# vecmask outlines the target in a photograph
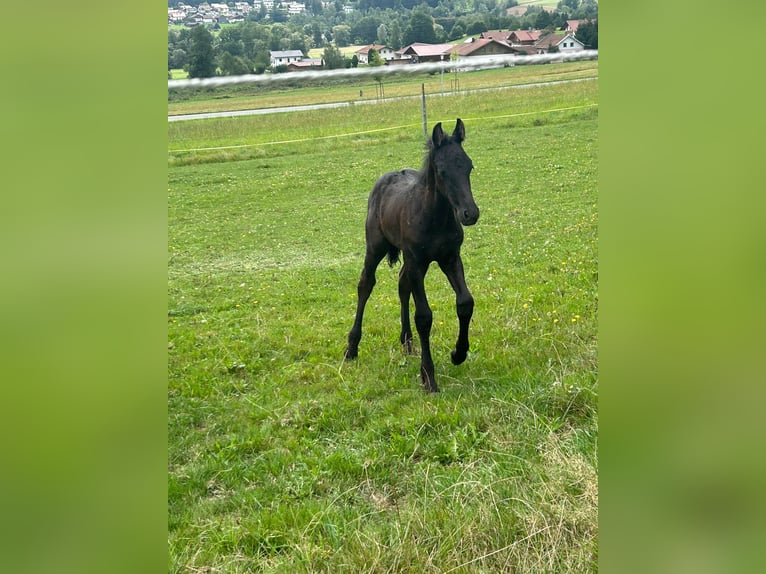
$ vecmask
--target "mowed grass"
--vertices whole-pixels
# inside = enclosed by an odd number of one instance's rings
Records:
[[[359,358],[346,364],[341,360],[356,303],[356,287],[364,252],[364,222],[367,194],[379,173],[421,164],[423,148],[419,103],[396,103],[318,112],[169,124],[168,349],[168,474],[169,572],[588,572],[597,570],[597,226],[597,82],[534,89],[505,91],[490,97],[456,96],[429,100],[429,129],[440,120],[450,132],[457,116],[466,121],[466,150],[477,166],[471,180],[482,218],[466,232],[463,254],[467,281],[476,300],[469,360],[457,368],[448,361],[457,333],[453,294],[438,267],[432,266],[426,285],[434,316],[432,344],[441,394],[425,395],[418,379],[419,357],[403,355],[398,343],[397,268],[379,267],[378,283],[367,307]],[[232,144],[250,147],[213,151],[179,151]]]

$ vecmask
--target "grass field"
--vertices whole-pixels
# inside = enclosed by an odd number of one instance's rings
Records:
[[[170,572],[595,572],[597,568],[597,276],[597,81],[428,99],[429,129],[439,120],[451,132],[456,116],[464,119],[468,135],[464,146],[477,168],[471,180],[482,218],[467,231],[463,252],[467,281],[476,300],[469,360],[457,368],[448,359],[457,331],[453,292],[434,265],[425,282],[434,315],[432,346],[441,394],[425,395],[418,380],[419,358],[402,354],[398,344],[397,270],[382,265],[367,310],[358,360],[346,364],[341,359],[354,311],[363,254],[366,199],[375,178],[384,171],[421,165],[423,149],[419,102],[409,100],[315,112],[169,123],[168,193],[168,519]]]
[[[378,99],[376,81],[372,78],[367,78],[297,89],[277,83],[271,84],[255,84],[194,90],[174,91],[168,104],[168,115],[196,113],[207,111],[225,111],[315,103],[368,101]],[[467,73],[423,74],[416,76],[391,76],[383,79],[384,96],[388,98],[420,95],[422,83],[427,94],[451,93],[456,85],[457,91],[525,85],[531,83],[590,78],[595,79],[598,74],[598,61],[585,61],[541,66],[524,66]]]
[[[182,69],[174,69],[170,70],[171,79],[188,79],[188,72]]]

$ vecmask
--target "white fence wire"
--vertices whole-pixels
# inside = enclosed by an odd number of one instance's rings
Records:
[[[316,79],[362,77],[377,77],[446,71],[456,69],[460,71],[495,68],[499,67],[593,60],[598,58],[598,50],[583,50],[573,52],[530,55],[500,55],[478,56],[447,61],[360,68],[308,71],[230,76],[219,76],[207,78],[200,78],[168,80],[168,89],[200,87],[212,87],[248,83],[274,83],[299,80],[304,81]]]

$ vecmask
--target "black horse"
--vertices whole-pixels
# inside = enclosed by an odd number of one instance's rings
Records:
[[[455,293],[459,330],[456,346],[451,355],[452,363],[458,365],[465,361],[469,347],[468,332],[475,302],[466,285],[460,251],[464,236],[462,225],[470,226],[478,222],[479,210],[472,196],[470,179],[473,163],[461,146],[465,138],[465,126],[458,117],[453,135],[445,135],[440,122],[433,128],[422,170],[407,169],[384,174],[376,182],[369,197],[366,224],[366,255],[358,287],[358,301],[355,320],[349,333],[345,359],[354,359],[357,355],[362,333],[362,322],[365,306],[376,282],[375,273],[380,262],[386,255],[391,266],[398,261],[399,253],[403,253],[403,265],[400,272],[398,288],[401,305],[401,343],[408,353],[412,351],[412,335],[409,313],[409,299],[411,294],[415,303],[415,323],[421,344],[421,377],[425,390],[438,392],[430,348],[430,335],[432,316],[424,288],[424,278],[431,262],[436,261],[447,277]]]

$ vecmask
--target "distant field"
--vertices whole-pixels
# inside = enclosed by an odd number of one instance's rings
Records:
[[[353,45],[339,48],[339,49],[344,56],[350,58],[356,53],[356,51],[363,47],[362,45]],[[321,58],[325,48],[313,48],[309,50],[308,55],[309,58]]]
[[[598,572],[598,242],[598,81],[525,88],[428,99],[429,128],[439,120],[451,132],[456,116],[466,120],[465,148],[476,166],[472,181],[481,219],[467,230],[463,253],[467,281],[476,300],[469,360],[457,368],[448,359],[457,331],[453,293],[437,266],[427,276],[428,297],[434,313],[432,344],[441,394],[425,395],[418,380],[419,358],[402,354],[398,342],[397,269],[382,265],[367,311],[358,360],[342,362],[364,250],[366,198],[376,177],[386,170],[420,166],[423,150],[419,101],[407,100],[321,111],[168,123],[168,572],[381,573]],[[551,66],[537,66],[539,74],[562,72]],[[307,100],[321,93],[307,89]]]

